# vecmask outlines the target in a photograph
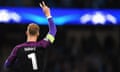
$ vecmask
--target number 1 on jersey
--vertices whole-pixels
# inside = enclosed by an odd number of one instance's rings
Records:
[[[36,55],[35,53],[30,53],[32,54],[28,54],[28,58],[31,59],[33,68],[33,70],[37,70],[38,68],[37,64]]]

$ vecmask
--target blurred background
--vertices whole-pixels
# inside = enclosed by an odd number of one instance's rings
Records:
[[[55,7],[70,8],[119,8],[120,6],[119,4],[120,2],[119,0],[46,0],[47,4],[48,2],[50,6]],[[39,2],[43,0],[0,0],[0,5],[3,6],[24,6],[33,7],[37,7]]]
[[[101,20],[103,16],[102,14],[98,14],[96,19],[94,20],[98,22],[87,23],[85,24],[79,23],[75,21],[71,22],[67,22],[63,24],[55,21],[55,22],[57,26],[58,30],[55,42],[53,48],[48,49],[48,56],[46,68],[46,72],[120,72],[120,58],[119,54],[120,40],[120,28],[119,23],[116,22],[113,16],[109,16],[111,20],[112,18],[112,22],[109,23],[98,21]],[[4,11],[3,13],[3,8],[7,7],[10,9],[9,10],[15,7],[16,7],[15,11],[13,12],[17,12],[17,8],[23,8],[37,8],[39,7],[38,3],[42,0],[0,0],[0,45],[0,72],[4,72],[3,69],[3,65],[6,59],[10,54],[15,45],[22,43],[26,41],[26,38],[25,33],[26,27],[29,21],[24,23],[20,22],[12,22],[6,21],[6,15]],[[94,10],[101,9],[111,10],[111,14],[113,11],[117,17],[119,13],[118,11],[117,15],[115,10],[119,10],[120,6],[120,0],[46,0],[46,2],[51,8],[55,8],[52,12],[55,16],[57,13],[56,9],[65,10],[69,9],[69,12],[73,12],[74,14],[74,9],[80,10],[80,12],[85,12],[81,10],[86,10],[90,9]],[[41,37],[38,39],[42,39],[48,31],[48,27],[46,22],[42,22],[42,24],[40,24],[41,30]],[[119,16],[116,20],[120,20]],[[15,19],[16,21],[16,15],[14,15]],[[63,22],[63,19],[59,20]],[[26,20],[27,19],[23,20],[26,21]]]

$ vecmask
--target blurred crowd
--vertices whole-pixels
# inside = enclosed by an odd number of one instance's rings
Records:
[[[65,39],[62,39],[61,44],[63,40],[66,40],[65,47],[63,45],[60,47],[56,47],[56,52],[55,49],[51,50],[51,54],[53,54],[48,57],[50,57],[48,71],[46,72],[118,72],[120,71],[119,69],[120,65],[119,60],[119,29],[117,30],[112,30],[111,32],[111,29],[106,31],[107,30],[101,29],[102,30],[100,34],[100,31],[95,30],[95,31],[88,30],[86,33],[86,30],[87,28],[81,31],[77,30],[74,31],[72,28],[69,35],[69,31],[67,31],[68,36],[65,37]]]
[[[119,7],[120,0],[44,0],[50,7],[56,7],[71,8],[120,8],[120,5]],[[30,7],[33,6],[31,7],[38,6],[38,3],[42,1],[43,0],[1,0],[0,1],[0,6],[21,6]]]

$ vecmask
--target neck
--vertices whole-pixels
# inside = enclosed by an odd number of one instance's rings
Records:
[[[37,41],[37,37],[33,36],[28,36],[27,38],[27,42],[36,42]]]

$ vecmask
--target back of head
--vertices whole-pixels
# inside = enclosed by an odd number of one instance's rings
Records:
[[[32,23],[28,25],[27,30],[27,31],[30,36],[34,36],[39,35],[39,31],[40,29],[38,25],[33,23]]]

